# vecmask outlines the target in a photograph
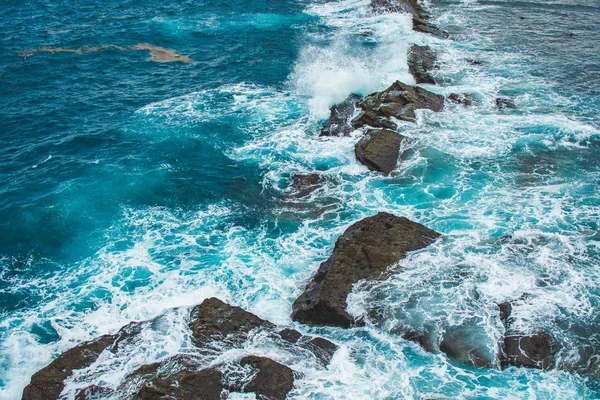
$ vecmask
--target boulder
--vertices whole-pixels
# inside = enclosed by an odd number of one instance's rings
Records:
[[[294,374],[293,370],[284,365],[265,357],[251,356],[246,356],[240,360],[240,365],[245,366],[251,366],[255,371],[251,380],[240,387],[230,387],[230,390],[236,392],[255,393],[259,399],[272,400],[282,400],[286,399],[288,393],[293,389],[294,383]]]
[[[292,319],[310,325],[323,325],[347,328],[355,322],[346,310],[346,299],[355,283],[363,279],[380,279],[390,266],[405,257],[408,252],[419,250],[434,242],[441,234],[403,217],[398,217],[388,213],[381,212],[374,216],[366,218],[351,225],[336,242],[332,255],[321,264],[316,274],[310,281],[303,292],[293,304]]]
[[[508,109],[515,109],[518,107],[511,100],[504,98],[498,98],[497,97],[496,102],[497,107],[501,110]]]
[[[412,45],[408,52],[408,65],[410,74],[414,77],[417,84],[435,84],[435,81],[431,72],[436,68],[437,57],[434,51],[428,46]]]
[[[349,123],[352,119],[356,110],[356,104],[361,98],[361,96],[356,94],[352,94],[342,102],[330,108],[330,116],[328,122],[321,130],[320,136],[348,136],[355,128]]]
[[[371,129],[365,134],[355,146],[355,153],[357,160],[373,171],[377,171],[387,175],[395,168],[398,160],[401,143],[405,138],[394,131],[385,129]]]
[[[449,100],[455,103],[460,104],[467,106],[471,106],[473,103],[473,96],[468,94],[460,94],[452,93],[448,96],[448,100]]]
[[[316,190],[322,186],[325,180],[321,175],[316,173],[308,174],[301,174],[297,173],[292,176],[291,190],[292,188],[293,197],[298,198],[303,198],[309,195]]]
[[[439,345],[440,351],[446,354],[449,358],[460,362],[464,364],[479,367],[492,367],[494,364],[494,355],[488,354],[482,346],[478,345],[477,334],[472,331],[472,327],[464,326],[448,327]]]
[[[362,112],[353,120],[353,125],[358,128],[367,125],[376,128],[380,128],[395,129],[395,124],[391,118],[407,121],[414,122],[416,118],[415,110],[420,109],[429,109],[436,112],[442,111],[444,104],[444,97],[431,92],[419,87],[412,86],[396,81],[388,88],[381,92],[376,92],[369,95],[357,103]]]
[[[506,330],[508,328],[510,320],[509,319],[512,311],[512,307],[511,303],[506,301],[499,304],[498,305],[500,311],[499,314],[500,319]]]
[[[559,349],[558,345],[548,333],[542,331],[537,333],[529,334],[510,333],[506,334],[502,345],[501,366],[504,367],[511,365],[516,366],[521,366],[544,369],[548,369],[553,367],[555,363],[555,357]]]
[[[269,328],[275,328],[274,324],[262,319],[251,313],[246,311],[239,307],[229,305],[216,298],[209,298],[193,308],[191,314],[191,319],[189,324],[194,342],[199,347],[205,347],[215,341],[227,341],[234,344],[238,344],[244,341],[250,331],[258,327]]]
[[[100,354],[117,340],[118,335],[104,335],[94,340],[82,343],[71,349],[66,351],[44,368],[35,373],[32,377],[30,384],[25,387],[22,396],[22,400],[41,400],[58,399],[64,387],[64,381],[71,375],[74,370],[86,368],[96,361]]]

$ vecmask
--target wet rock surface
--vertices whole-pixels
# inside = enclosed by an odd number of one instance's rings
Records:
[[[269,336],[276,345],[297,355],[312,355],[315,365],[327,366],[338,347],[324,338],[305,335],[292,328],[279,328],[274,324],[238,307],[230,305],[216,298],[209,298],[193,308],[190,313],[189,326],[193,343],[200,351],[177,355],[156,363],[143,365],[133,372],[118,389],[117,394],[127,396],[135,391],[135,399],[169,399],[176,398],[199,399],[220,399],[222,390],[254,392],[262,398],[282,399],[293,386],[293,371],[288,367],[273,360],[259,356],[245,357],[235,363],[234,368],[247,367],[237,379],[245,382],[243,386],[233,387],[230,379],[223,375],[231,366],[206,368],[206,354],[210,354],[212,359],[228,349],[241,349],[253,330]],[[117,334],[103,336],[95,340],[83,343],[65,352],[46,367],[36,373],[23,393],[23,399],[58,399],[65,387],[65,380],[71,376],[74,370],[87,368],[106,350],[119,356],[120,349],[137,345],[137,341],[145,328],[160,325],[162,316],[149,321],[131,323],[122,328]],[[112,393],[112,389],[92,385],[76,391],[75,397],[80,400],[98,398]]]
[[[417,84],[435,84],[435,80],[431,72],[435,69],[437,61],[437,57],[434,51],[428,46],[413,45],[409,48],[408,55],[408,59],[409,73],[414,77]]]
[[[113,344],[118,335],[105,335],[94,340],[82,343],[75,347],[65,352],[47,366],[34,374],[29,385],[25,387],[22,397],[23,400],[27,400],[58,399],[64,387],[64,381],[72,374],[74,370],[85,368],[89,366],[96,361],[100,354],[108,347]]]
[[[555,357],[559,349],[558,345],[548,333],[544,332],[539,332],[531,334],[507,333],[504,339],[502,347],[501,365],[504,367],[511,365],[516,366],[521,366],[544,369],[548,369],[554,367],[555,363]]]
[[[428,33],[442,37],[447,37],[447,34],[429,22],[430,16],[422,5],[422,2],[418,0],[371,0],[371,7],[374,11],[379,13],[392,12],[403,12],[411,14],[413,17],[413,30],[424,33]]]
[[[346,310],[346,299],[354,284],[362,279],[379,279],[389,266],[405,257],[408,252],[421,249],[436,241],[440,234],[408,219],[381,212],[374,216],[363,219],[350,226],[336,242],[332,255],[320,267],[303,292],[293,304],[292,319],[310,325],[322,325],[348,327],[355,322]]]
[[[517,107],[515,103],[509,99],[505,98],[497,98],[496,101],[496,105],[500,110],[511,109],[517,109]]]
[[[358,106],[362,111],[356,118],[353,123],[355,127],[369,126],[379,128],[395,129],[396,125],[391,118],[404,121],[414,122],[416,118],[415,110],[420,109],[428,109],[437,112],[442,111],[444,103],[444,97],[426,90],[420,87],[407,85],[397,80],[389,87],[383,91],[370,94],[358,102]]]
[[[297,173],[292,176],[291,188],[292,196],[296,198],[303,198],[308,196],[316,190],[323,186],[325,182],[325,178],[321,175],[317,173],[307,174],[301,174]]]
[[[405,138],[396,132],[391,130],[383,129],[371,129],[365,134],[355,146],[355,153],[357,160],[373,171],[377,171],[387,175],[395,168],[398,160],[401,143]]]
[[[452,93],[448,96],[448,100],[449,100],[455,103],[460,104],[467,106],[471,106],[474,103],[473,96],[468,94],[460,94]]]
[[[464,364],[479,367],[492,367],[494,364],[494,355],[486,354],[485,350],[480,345],[476,345],[477,342],[468,328],[460,326],[456,327],[448,327],[439,346],[440,351],[446,354],[448,358],[461,362]]]
[[[347,136],[355,129],[350,122],[352,119],[356,111],[356,104],[361,98],[361,96],[356,94],[352,94],[342,102],[331,107],[329,119],[327,123],[321,130],[320,136]]]

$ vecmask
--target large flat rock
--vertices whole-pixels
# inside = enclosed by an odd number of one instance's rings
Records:
[[[307,285],[305,290],[293,304],[292,319],[310,325],[320,325],[348,327],[355,322],[346,310],[346,299],[354,284],[362,279],[379,279],[389,266],[404,258],[408,252],[422,249],[435,241],[441,234],[403,217],[398,217],[388,213],[381,212],[374,216],[366,218],[352,225],[338,238],[333,252],[329,259],[322,263],[316,274]]]

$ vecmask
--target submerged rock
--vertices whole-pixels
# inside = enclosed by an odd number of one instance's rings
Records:
[[[408,52],[408,65],[410,74],[414,77],[417,84],[435,84],[435,81],[431,73],[435,68],[437,60],[437,56],[433,50],[428,46],[412,45]]]
[[[544,332],[539,332],[532,334],[507,334],[504,339],[502,347],[501,364],[504,367],[511,365],[516,366],[521,366],[544,369],[548,369],[554,367],[555,363],[555,357],[559,349],[558,345],[548,333]]]
[[[357,160],[366,166],[371,170],[381,172],[387,175],[395,168],[398,160],[400,147],[404,137],[394,131],[385,129],[372,129],[367,132],[355,146],[355,153]]]
[[[319,188],[322,187],[325,180],[323,176],[317,173],[307,174],[301,174],[297,173],[292,176],[292,181],[291,185],[292,193],[293,197],[298,198],[302,198],[307,196]]]
[[[361,98],[361,96],[356,94],[352,94],[342,102],[331,107],[330,110],[330,116],[327,123],[321,130],[320,136],[347,136],[355,129],[350,123],[356,111],[356,104]]]
[[[374,216],[366,218],[353,224],[337,240],[332,255],[321,264],[316,274],[307,285],[305,290],[296,300],[293,305],[292,319],[310,325],[322,325],[348,327],[355,322],[346,310],[346,299],[354,284],[362,279],[379,279],[388,267],[405,257],[408,252],[422,249],[435,241],[441,234],[403,217],[398,217],[388,213],[381,212]]]
[[[44,368],[35,373],[32,377],[30,384],[25,387],[22,396],[22,400],[37,400],[58,399],[65,386],[64,381],[71,375],[74,370],[86,368],[96,361],[100,354],[107,348],[114,343],[119,335],[105,335],[94,340],[82,343],[75,347],[66,351]]]
[[[444,97],[431,92],[420,87],[412,86],[396,81],[388,88],[381,92],[376,92],[369,95],[362,99],[358,104],[362,111],[353,122],[355,127],[369,126],[379,128],[395,129],[395,124],[391,118],[407,121],[414,122],[416,118],[415,110],[420,109],[429,109],[436,112],[442,111],[444,103]]]
[[[469,94],[461,94],[451,93],[448,97],[449,100],[456,103],[465,105],[466,106],[471,106],[473,103],[473,96]]]
[[[474,334],[469,327],[461,326],[447,328],[439,347],[440,351],[444,353],[451,359],[459,361],[465,364],[477,367],[492,367],[494,364],[494,355],[486,353],[485,349],[480,345],[476,345],[477,341]]]
[[[497,100],[496,98],[496,103],[497,107],[501,110],[508,109],[515,109],[518,107],[511,100],[504,98],[498,98]]]

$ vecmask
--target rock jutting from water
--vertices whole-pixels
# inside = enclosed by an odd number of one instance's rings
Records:
[[[141,366],[115,391],[120,395],[143,399],[166,398],[187,398],[187,393],[200,391],[206,394],[207,399],[220,398],[222,390],[252,392],[267,398],[282,399],[293,386],[293,371],[288,367],[274,360],[257,355],[247,355],[225,364],[207,367],[207,354],[214,358],[228,349],[242,349],[252,332],[262,333],[269,336],[280,347],[296,354],[310,354],[317,366],[326,366],[337,349],[335,344],[323,338],[307,336],[291,328],[280,328],[276,325],[238,307],[230,305],[216,298],[209,298],[191,309],[189,325],[191,341],[199,352],[173,356],[155,363]],[[65,387],[65,381],[77,370],[85,369],[94,363],[103,352],[110,352],[112,357],[119,357],[126,346],[135,346],[144,329],[160,324],[157,318],[151,321],[135,322],[123,327],[117,334],[104,336],[81,344],[65,352],[47,366],[34,374],[29,385],[23,391],[23,400],[58,399]],[[78,399],[93,398],[99,394],[113,392],[113,388],[91,385],[77,392]]]
[[[355,146],[355,153],[357,160],[366,166],[371,170],[381,172],[387,176],[396,166],[399,155],[401,144],[405,137],[392,130],[384,129],[369,129]]]
[[[380,279],[391,265],[404,258],[408,252],[419,250],[434,242],[440,234],[406,218],[382,212],[374,216],[363,219],[350,226],[336,242],[333,252],[329,258],[321,264],[317,272],[311,279],[303,292],[293,304],[292,319],[305,324],[316,326],[321,325],[347,328],[355,322],[353,318],[346,310],[346,300],[354,284],[363,279]]]
[[[321,130],[320,136],[347,136],[355,129],[352,125],[351,122],[356,110],[356,105],[361,98],[361,96],[356,94],[351,94],[342,102],[331,107],[330,110],[330,116],[328,122]]]
[[[435,52],[428,46],[421,46],[414,44],[408,49],[408,56],[407,60],[410,74],[414,77],[417,84],[434,84],[436,83],[432,74],[432,71],[436,68],[437,56]]]
[[[448,35],[437,27],[429,22],[430,17],[427,11],[424,9],[420,0],[371,0],[371,7],[374,11],[379,13],[392,12],[403,12],[412,14],[413,30],[424,33],[429,33],[441,37],[447,37]]]

